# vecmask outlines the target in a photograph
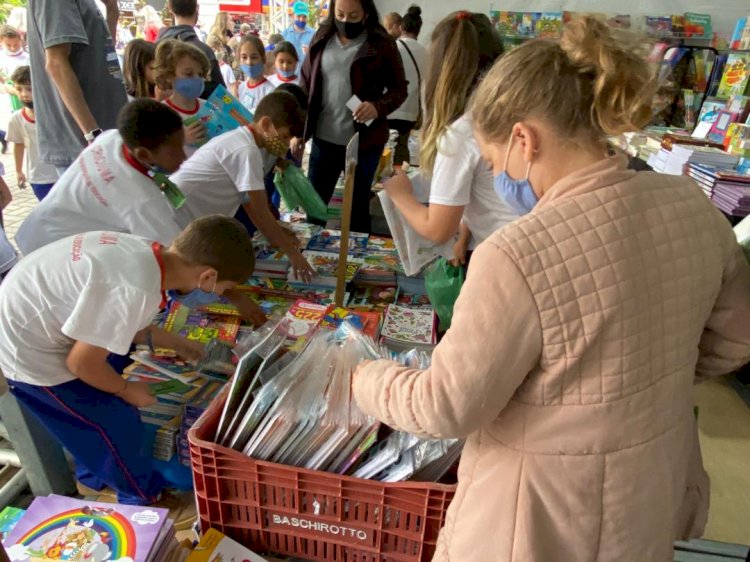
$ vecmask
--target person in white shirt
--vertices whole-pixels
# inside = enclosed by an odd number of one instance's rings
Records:
[[[264,74],[266,59],[266,52],[262,40],[257,36],[250,34],[242,38],[239,48],[240,67],[245,77],[238,87],[238,99],[250,112],[254,114],[259,103],[264,97],[275,90],[276,86],[267,79]]]
[[[7,96],[10,111],[14,112],[22,109],[22,104],[14,87],[11,81],[11,77],[15,70],[21,66],[28,66],[30,58],[28,53],[24,50],[22,37],[19,31],[15,28],[7,24],[0,26],[0,44],[2,44],[2,53],[0,53],[0,88]],[[0,143],[2,146],[2,153],[6,153],[7,147],[5,131],[0,131]]]
[[[206,128],[200,120],[198,114],[205,101],[200,98],[205,86],[205,81],[210,71],[210,62],[202,51],[193,45],[176,39],[165,39],[160,42],[156,50],[154,69],[154,77],[159,90],[173,92],[163,102],[180,115],[185,126],[185,152],[189,158],[206,140]]]
[[[400,171],[384,185],[384,189],[412,228],[420,235],[436,243],[446,243],[459,232],[451,260],[456,265],[466,263],[467,253],[497,230],[519,217],[495,192],[492,172],[482,157],[473,133],[469,116],[464,114],[466,104],[479,78],[502,53],[502,41],[492,28],[488,17],[477,13],[459,12],[443,19],[434,30],[430,54],[430,64],[425,85],[427,123],[422,135],[420,166],[426,176],[431,178],[429,205],[425,206],[418,202],[412,192],[412,186],[406,174]]]
[[[265,97],[257,107],[252,125],[242,127],[216,137],[200,148],[171,179],[187,197],[186,203],[176,214],[182,225],[202,216],[214,213],[233,217],[242,206],[256,227],[266,236],[270,243],[278,247],[289,256],[292,269],[299,278],[309,280],[314,272],[297,247],[296,242],[278,224],[270,209],[264,183],[264,173],[270,170],[277,160],[286,155],[291,137],[301,134],[304,121],[302,110],[294,95],[287,92],[275,92]]]
[[[12,115],[8,125],[7,140],[14,143],[14,154],[16,169],[17,183],[20,189],[24,189],[28,180],[36,197],[40,202],[47,195],[54,185],[58,178],[57,170],[51,165],[40,160],[36,126],[36,118],[33,107],[31,79],[29,66],[21,66],[12,74],[11,79],[21,101],[24,106]]]
[[[175,172],[185,159],[183,147],[184,136],[181,118],[168,107],[154,100],[140,98],[123,107],[118,119],[118,129],[102,133],[79,157],[62,176],[48,196],[30,213],[17,232],[15,241],[25,255],[54,241],[82,232],[97,230],[107,230],[135,234],[167,244],[175,238],[181,229],[174,217],[170,204],[157,183],[152,177],[155,171]]]
[[[398,166],[405,162],[410,163],[410,155],[408,142],[412,130],[421,125],[423,113],[422,104],[422,86],[427,66],[427,51],[417,40],[422,27],[421,10],[418,6],[411,6],[408,12],[402,19],[398,27],[401,31],[401,36],[396,41],[408,82],[408,97],[398,109],[388,116],[389,127],[397,131],[399,135],[394,152],[394,165]]]
[[[89,477],[81,483],[99,490],[107,485],[117,491],[119,503],[142,505],[157,502],[164,482],[152,469],[151,452],[142,446],[143,429],[137,408],[155,404],[149,383],[125,381],[107,362],[108,354],[126,354],[133,343],[191,351],[183,354],[193,357],[195,343],[151,326],[154,316],[165,301],[168,289],[188,293],[197,287],[220,294],[250,276],[254,266],[254,248],[245,228],[237,220],[214,216],[194,221],[166,248],[154,241],[126,233],[93,231],[61,239],[23,258],[0,285],[0,368],[20,406],[34,414],[74,457],[78,473]]]
[[[229,92],[236,97],[238,96],[238,80],[232,67],[226,60],[226,52],[224,48],[224,45],[219,38],[214,35],[212,35],[208,40],[207,44],[212,50],[218,62],[222,78]]]
[[[276,88],[282,84],[292,84],[299,85],[300,79],[298,71],[299,59],[298,54],[293,44],[287,41],[281,41],[275,48],[273,52],[274,62],[274,74],[267,78]]]

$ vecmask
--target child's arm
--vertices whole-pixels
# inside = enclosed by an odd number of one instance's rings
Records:
[[[278,224],[270,210],[265,190],[255,190],[247,192],[250,201],[242,205],[255,226],[263,233],[271,244],[279,248],[289,257],[293,271],[296,277],[306,282],[310,281],[315,273],[312,267],[302,255],[291,239]]]
[[[157,326],[150,326],[145,329],[137,333],[134,339],[134,343],[141,345],[147,345],[149,342],[148,334],[150,331],[151,337],[151,343],[154,348],[160,348],[175,350],[182,358],[193,361],[199,360],[203,357],[204,349],[204,345],[199,342],[193,341],[168,331]]]
[[[12,200],[12,195],[6,183],[2,177],[0,177],[0,210],[5,209]]]
[[[25,148],[24,144],[20,143],[14,143],[14,154],[15,164],[17,176],[17,182],[20,189],[24,189],[26,186],[26,178],[23,172],[24,166],[23,168],[24,160]]]
[[[224,291],[223,296],[239,310],[241,318],[246,322],[256,327],[263,325],[267,321],[267,317],[261,308],[248,296],[241,291],[234,289]]]
[[[454,245],[454,256],[451,262],[452,265],[457,266],[466,264],[466,253],[467,253],[471,237],[471,233],[468,227],[462,222],[461,223],[459,229],[459,236],[457,241]]]
[[[147,383],[126,381],[111,367],[107,361],[109,353],[107,349],[85,343],[81,341],[76,341],[66,359],[66,365],[72,374],[87,384],[101,391],[115,395],[138,408],[156,404],[156,399],[151,394]]]

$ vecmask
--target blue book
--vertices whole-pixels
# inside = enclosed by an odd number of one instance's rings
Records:
[[[205,125],[208,140],[235,129],[241,126],[249,125],[253,120],[253,114],[248,110],[222,86],[219,85],[194,117],[185,121],[186,126],[198,120]]]

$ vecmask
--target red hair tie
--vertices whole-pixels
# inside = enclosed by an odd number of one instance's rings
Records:
[[[456,19],[460,21],[461,20],[469,20],[471,17],[471,13],[466,11],[462,11],[457,13]]]

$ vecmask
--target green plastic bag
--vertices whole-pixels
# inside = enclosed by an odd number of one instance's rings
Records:
[[[441,257],[428,268],[425,274],[425,286],[430,300],[439,319],[439,331],[446,331],[451,325],[454,304],[457,299],[464,281],[464,268],[451,265],[447,259]]]
[[[326,221],[328,217],[328,210],[326,205],[313,187],[308,178],[304,175],[300,169],[295,166],[290,165],[282,172],[277,171],[274,177],[274,183],[288,209],[294,209],[302,206],[309,218]]]

